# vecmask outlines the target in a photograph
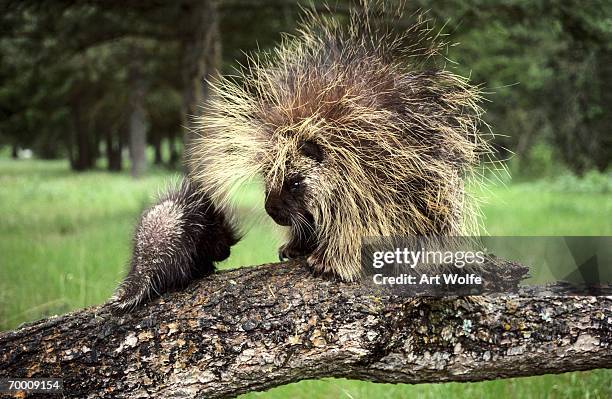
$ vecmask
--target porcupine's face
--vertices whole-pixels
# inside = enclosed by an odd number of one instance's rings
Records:
[[[312,230],[313,219],[311,209],[314,203],[315,195],[314,185],[318,178],[318,170],[324,160],[324,155],[320,146],[313,141],[307,140],[299,143],[295,151],[287,155],[283,178],[276,181],[268,180],[266,184],[266,190],[265,209],[275,222],[283,226],[299,227],[303,230]]]

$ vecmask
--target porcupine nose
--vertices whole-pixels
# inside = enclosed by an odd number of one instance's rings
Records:
[[[269,216],[278,224],[282,226],[290,226],[290,219],[287,212],[286,207],[284,207],[282,201],[278,196],[273,194],[269,194],[266,199],[265,204],[265,209]]]

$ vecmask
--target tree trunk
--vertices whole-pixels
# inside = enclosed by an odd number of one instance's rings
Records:
[[[152,139],[154,150],[154,163],[155,165],[159,165],[163,164],[163,160],[161,146],[162,139],[161,134],[160,132],[153,132],[154,135]]]
[[[106,153],[109,171],[122,171],[122,146],[121,139],[117,133],[107,129],[106,138]]]
[[[565,297],[533,292],[522,295],[503,295],[463,298],[411,298],[387,295],[358,284],[349,284],[313,276],[298,261],[221,272],[203,279],[181,292],[170,294],[129,315],[113,316],[103,307],[94,307],[24,325],[19,330],[0,333],[0,377],[56,377],[64,379],[65,397],[128,398],[220,398],[312,378],[341,377],[391,383],[412,383],[483,380],[612,367],[612,297]]]
[[[131,164],[131,173],[132,177],[136,178],[140,177],[145,170],[146,166],[146,147],[147,141],[146,137],[147,131],[147,125],[145,105],[146,83],[141,70],[141,66],[136,59],[131,67],[130,74],[130,81],[132,85],[130,95],[129,143],[129,149]]]
[[[174,168],[177,164],[180,158],[179,152],[177,146],[177,135],[175,130],[171,130],[168,142],[170,156],[169,159],[169,166]]]
[[[182,46],[182,72],[183,90],[182,95],[183,99],[182,103],[183,126],[192,126],[192,118],[201,115],[201,107],[208,96],[208,89],[206,81],[217,73],[221,60],[221,44],[218,23],[218,14],[216,2],[211,0],[205,0],[192,3],[186,10],[182,23],[187,27],[187,34],[183,37]],[[190,141],[191,137],[188,129],[184,141],[187,146]]]
[[[11,149],[11,158],[14,159],[18,159],[18,145],[16,144],[12,144]]]
[[[73,111],[74,133],[76,137],[76,153],[73,158],[72,167],[74,170],[81,171],[93,168],[95,161],[93,148],[87,127],[87,125],[83,118],[82,106],[78,100],[77,100],[73,106]]]

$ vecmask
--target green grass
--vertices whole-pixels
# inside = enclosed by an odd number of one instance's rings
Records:
[[[522,236],[557,235],[612,235],[612,175],[599,174],[597,179],[600,184],[594,185],[590,182],[567,176],[563,176],[551,181],[524,182],[495,187],[484,193],[486,201],[484,208],[486,230],[491,235],[509,236],[514,235]]]
[[[110,174],[105,172],[71,173],[65,161],[13,161],[0,158],[0,330],[12,329],[24,322],[105,301],[123,276],[129,258],[131,234],[141,210],[151,202],[152,195],[175,179],[176,175],[161,171],[153,171],[149,176],[135,181],[125,174]],[[612,235],[612,178],[607,174],[578,181],[568,176],[552,181],[526,182],[493,188],[487,193],[490,202],[484,208],[487,231],[494,235]],[[465,398],[494,397],[549,398],[612,398],[610,383],[612,372],[604,370],[588,372],[463,384],[389,385],[339,379],[306,381],[277,388],[264,393],[251,393],[243,397],[282,398],[286,397],[305,398],[401,398],[405,397],[428,398],[450,397]],[[221,268],[257,264],[275,260],[282,234],[261,212],[262,195],[251,187],[244,191],[239,209],[241,218],[251,227],[242,242],[235,247],[229,260],[222,264]]]

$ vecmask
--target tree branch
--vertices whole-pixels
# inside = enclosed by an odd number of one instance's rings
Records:
[[[396,383],[413,383],[455,381],[473,381],[612,367],[612,297],[572,297],[529,295],[484,296],[476,298],[410,298],[380,295],[365,287],[312,276],[305,267],[295,261],[221,272],[204,279],[181,292],[170,294],[129,315],[113,316],[103,307],[95,307],[25,325],[18,330],[0,333],[0,377],[58,377],[64,379],[64,394],[68,397],[133,398],[164,397],[182,398],[234,396],[248,391],[261,390],[305,379],[333,376]]]

